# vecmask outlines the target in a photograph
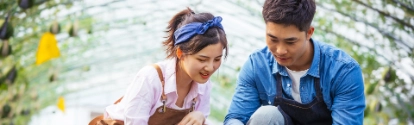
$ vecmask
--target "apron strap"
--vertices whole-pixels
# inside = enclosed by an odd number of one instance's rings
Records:
[[[276,78],[277,83],[276,87],[277,91],[277,98],[282,98],[282,90],[283,92],[282,85],[282,79],[280,74],[279,73],[275,73],[277,74],[277,80]]]
[[[322,93],[320,87],[320,78],[314,78],[314,86],[316,93],[317,98],[319,99],[323,99]]]
[[[158,65],[157,64],[153,64],[154,68],[156,69],[160,80],[162,84],[162,93],[161,100],[163,104],[163,111],[161,112],[165,112],[166,110],[166,105],[165,105],[167,98],[164,91],[165,82],[164,79],[162,72],[162,71]]]
[[[194,111],[195,109],[195,105],[197,101],[197,97],[198,97],[197,95],[194,99],[193,97],[192,104],[192,106],[190,110],[190,112]]]
[[[165,82],[163,76],[162,71],[158,65],[157,64],[153,64],[153,65],[156,69],[158,73],[159,78],[162,84],[162,94],[161,98],[162,96],[161,100],[163,104],[163,111],[161,112],[165,112],[166,110],[166,105],[165,105],[167,98],[164,91]],[[195,106],[196,102],[198,96],[197,95],[194,99],[193,97],[192,106],[190,110],[190,112],[194,111],[195,110]]]

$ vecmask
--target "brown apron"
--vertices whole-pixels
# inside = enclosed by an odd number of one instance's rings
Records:
[[[165,103],[167,99],[167,98],[164,92],[164,85],[165,83],[163,77],[162,72],[159,66],[155,64],[153,66],[156,68],[157,72],[162,84],[162,95],[161,100],[163,104],[162,106],[158,107],[153,115],[149,118],[148,125],[173,125],[177,124],[188,114],[195,109],[196,99],[197,97],[193,99],[192,106],[190,109],[178,110],[166,107]],[[103,119],[103,115],[101,115],[96,117],[88,123],[90,124],[88,125],[124,125],[124,122],[119,120],[105,119]],[[119,102],[122,98],[122,97],[116,101],[115,104]]]
[[[163,106],[158,107],[156,111],[149,119],[148,124],[151,125],[173,125],[177,124],[189,113],[194,110],[195,100],[194,102],[195,99],[193,99],[192,109],[191,107],[190,109],[178,110],[166,107],[164,103]]]

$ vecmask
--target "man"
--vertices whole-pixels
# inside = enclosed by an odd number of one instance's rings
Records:
[[[311,24],[316,8],[314,0],[266,0],[262,12],[266,25],[266,42],[267,46],[251,54],[241,70],[239,75],[235,94],[224,122],[225,125],[244,124],[264,125],[273,124],[335,124],[354,125],[363,124],[363,119],[365,106],[364,87],[363,78],[360,66],[356,61],[342,50],[310,38],[313,35],[314,29]]]

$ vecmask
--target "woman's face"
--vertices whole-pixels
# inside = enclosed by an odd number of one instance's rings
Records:
[[[218,43],[210,45],[207,46],[198,52],[194,54],[188,55],[183,55],[183,58],[180,59],[182,65],[181,66],[183,70],[187,73],[192,80],[198,83],[206,83],[211,75],[220,67],[222,58],[223,49],[223,45],[218,42]]]

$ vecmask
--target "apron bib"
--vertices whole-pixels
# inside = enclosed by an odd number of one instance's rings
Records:
[[[327,108],[326,104],[324,103],[322,93],[320,89],[320,83],[319,78],[315,78],[314,87],[316,92],[316,96],[314,100],[311,102],[307,104],[302,104],[293,100],[283,98],[282,95],[282,85],[281,76],[278,72],[277,75],[277,82],[276,84],[277,94],[274,100],[274,106],[278,106],[280,112],[281,112],[285,119],[285,124],[291,125],[295,124],[306,125],[316,124],[314,125],[331,125],[332,123],[331,111]]]
[[[195,106],[197,97],[194,98],[192,103],[192,107],[188,109],[178,110],[166,107],[165,103],[167,99],[167,98],[164,92],[164,85],[165,83],[163,77],[162,72],[159,66],[155,64],[153,66],[156,68],[157,72],[162,84],[162,93],[161,100],[163,104],[162,106],[158,107],[153,115],[149,117],[148,125],[174,125],[179,123],[184,117],[195,109]],[[107,119],[103,119],[103,115],[101,115],[96,117],[88,123],[90,124],[88,125],[124,125],[124,121],[119,120]],[[116,101],[115,104],[121,101],[122,97]]]

